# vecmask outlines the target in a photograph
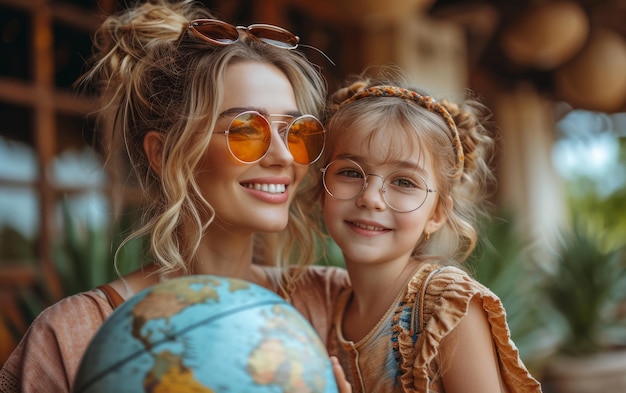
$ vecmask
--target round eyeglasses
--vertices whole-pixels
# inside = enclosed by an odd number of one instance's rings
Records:
[[[437,192],[429,188],[426,181],[420,174],[413,170],[407,169],[398,170],[385,177],[375,174],[367,174],[358,163],[350,159],[338,159],[328,164],[325,168],[321,169],[323,173],[323,184],[326,191],[330,196],[338,200],[352,200],[362,194],[369,185],[368,181],[369,177],[377,177],[382,180],[381,193],[386,204],[393,210],[399,212],[411,212],[421,208],[429,193]]]
[[[226,131],[217,131],[213,133],[225,134],[229,151],[238,160],[243,163],[253,163],[262,159],[269,150],[272,138],[271,123],[279,123],[279,133],[296,163],[304,165],[312,164],[319,159],[324,148],[325,142],[325,129],[319,120],[311,115],[305,115],[294,118],[290,115],[272,114],[267,116],[288,119],[292,121],[280,120],[269,121],[266,117],[255,111],[246,111],[235,116]]]

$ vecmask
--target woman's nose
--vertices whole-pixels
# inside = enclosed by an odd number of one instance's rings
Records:
[[[294,159],[293,156],[289,150],[281,133],[284,126],[281,122],[272,122],[272,126],[270,146],[266,155],[261,161],[268,165],[276,165],[287,166],[293,163]]]

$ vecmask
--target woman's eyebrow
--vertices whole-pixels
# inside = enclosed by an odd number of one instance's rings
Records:
[[[218,118],[223,117],[229,116],[230,117],[240,114],[244,112],[248,112],[253,111],[261,113],[258,108],[246,107],[234,107],[225,110],[218,115]]]
[[[303,113],[298,110],[294,111],[290,111],[285,114],[291,116],[295,118],[298,117],[303,116]]]

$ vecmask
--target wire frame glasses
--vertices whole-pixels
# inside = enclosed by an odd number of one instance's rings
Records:
[[[393,210],[399,212],[411,212],[420,208],[427,199],[428,194],[436,191],[429,188],[425,178],[415,171],[410,169],[402,169],[394,172],[385,177],[375,174],[367,174],[358,163],[350,159],[338,159],[328,164],[325,168],[321,169],[323,173],[323,184],[326,191],[330,196],[338,200],[351,200],[360,196],[369,185],[370,178],[377,177],[383,181],[380,190],[385,203]]]

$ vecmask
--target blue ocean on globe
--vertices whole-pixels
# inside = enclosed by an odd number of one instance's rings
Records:
[[[326,349],[309,322],[281,297],[265,288],[243,280],[209,275],[195,275],[173,279],[144,290],[125,302],[108,318],[97,332],[82,359],[74,386],[74,393],[178,392],[323,393],[337,393],[337,388]]]

